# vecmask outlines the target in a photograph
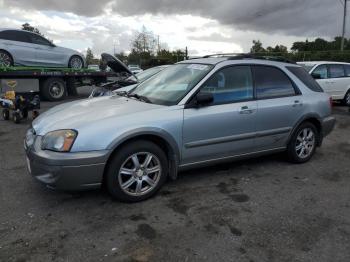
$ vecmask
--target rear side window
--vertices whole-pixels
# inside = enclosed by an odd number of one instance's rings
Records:
[[[329,68],[329,74],[330,78],[338,78],[345,77],[344,66],[342,65],[330,65]]]
[[[30,40],[28,33],[19,31],[11,30],[6,30],[1,32],[0,33],[0,39],[8,40],[13,41],[24,42],[29,43],[31,42],[31,38]]]
[[[304,68],[300,67],[287,67],[287,69],[295,75],[299,80],[303,82],[303,84],[313,91],[318,92],[323,92],[323,90],[321,87],[311,76]]]
[[[51,44],[48,40],[40,36],[35,34],[31,34],[30,37],[33,44],[44,45],[50,46]]]
[[[264,66],[253,66],[253,70],[254,74],[256,90],[256,95],[258,99],[264,99],[282,97],[297,95],[295,89],[291,81],[287,75],[279,69],[274,67]]]

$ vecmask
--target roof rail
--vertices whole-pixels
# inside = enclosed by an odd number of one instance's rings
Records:
[[[225,53],[223,54],[216,54],[203,56],[202,58],[208,58],[219,57],[217,58],[223,57],[227,57],[229,61],[230,60],[253,59],[264,60],[288,63],[292,64],[296,64],[296,62],[294,61],[281,56],[258,55],[257,55],[253,53]]]

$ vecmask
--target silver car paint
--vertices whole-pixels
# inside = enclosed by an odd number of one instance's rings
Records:
[[[74,50],[67,48],[56,46],[49,46],[23,42],[17,41],[8,40],[0,39],[0,50],[4,50],[10,53],[13,58],[15,65],[30,66],[39,66],[62,67],[68,67],[69,60],[74,54],[82,58],[85,65],[85,60],[84,55]],[[0,29],[0,31],[6,30],[17,31],[21,31],[23,30],[7,29]]]
[[[325,127],[323,134],[327,135],[334,127],[334,118],[330,117],[331,111],[328,94],[318,93],[312,91],[284,67],[293,65],[269,61],[251,60],[226,61],[217,58],[201,60],[187,61],[182,63],[211,63],[216,66],[205,78],[176,105],[168,107],[144,103],[136,100],[117,96],[96,98],[91,100],[82,100],[61,105],[50,110],[43,114],[33,122],[33,126],[38,136],[43,136],[49,132],[60,129],[74,129],[78,131],[78,136],[70,153],[63,153],[68,159],[71,154],[85,153],[102,151],[106,160],[115,148],[128,139],[139,135],[152,134],[163,138],[170,146],[177,159],[177,163],[180,168],[199,165],[203,163],[245,155],[284,150],[287,146],[287,142],[293,130],[304,117],[311,116],[317,118]],[[253,101],[191,109],[186,109],[184,105],[209,77],[222,67],[237,64],[258,64],[276,66],[285,72],[298,87],[303,95],[298,95],[290,97]],[[247,113],[241,111],[246,107],[251,112]],[[101,178],[101,173],[95,175]]]

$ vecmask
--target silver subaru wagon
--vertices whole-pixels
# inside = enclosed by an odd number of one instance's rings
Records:
[[[144,200],[155,194],[168,178],[175,179],[180,170],[248,157],[252,157],[279,152],[285,152],[290,161],[296,163],[304,163],[311,159],[324,137],[331,132],[335,124],[335,118],[331,116],[331,99],[302,67],[292,63],[280,62],[246,56],[222,56],[183,61],[164,70],[155,76],[140,84],[130,92],[121,92],[112,96],[78,101],[59,105],[44,113],[34,121],[25,138],[25,147],[29,172],[39,181],[51,188],[62,190],[81,190],[100,187],[104,183],[112,196],[122,201],[134,202]]]

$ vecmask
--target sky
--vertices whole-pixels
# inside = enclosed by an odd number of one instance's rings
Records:
[[[58,45],[78,50],[84,53],[90,47],[96,56],[103,52],[130,52],[130,45],[136,34],[141,31],[143,27],[159,36],[161,43],[165,43],[171,50],[188,48],[190,56],[232,52],[248,52],[254,39],[261,40],[264,46],[283,44],[290,48],[293,42],[320,37],[329,39],[341,34],[343,10],[342,0],[213,0],[81,0],[0,0],[0,28],[19,28],[26,22],[38,28],[46,36]]]

